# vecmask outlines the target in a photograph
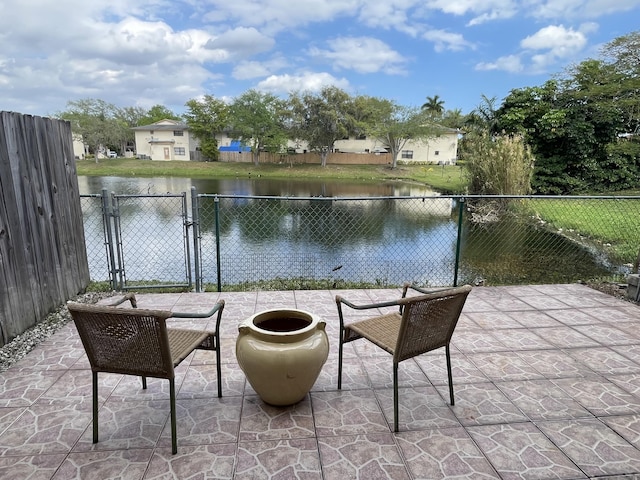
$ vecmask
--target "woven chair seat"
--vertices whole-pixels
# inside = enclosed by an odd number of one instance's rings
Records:
[[[396,347],[402,319],[399,313],[394,312],[376,317],[352,323],[346,326],[344,336],[346,342],[361,338],[366,338],[389,353],[393,355]]]
[[[192,351],[200,346],[209,336],[213,335],[213,332],[181,329],[167,329],[167,332],[172,361],[174,366],[176,366],[186,358]]]

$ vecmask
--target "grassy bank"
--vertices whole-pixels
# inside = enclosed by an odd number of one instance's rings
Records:
[[[112,176],[129,177],[133,176],[150,177],[162,177],[167,176],[197,178],[244,178],[303,179],[326,180],[375,181],[395,180],[414,181],[428,185],[437,190],[450,193],[462,193],[467,185],[461,167],[451,165],[399,166],[395,169],[378,165],[329,165],[323,168],[319,165],[299,164],[290,165],[280,164],[261,164],[257,166],[250,163],[154,161],[131,159],[104,159],[97,163],[92,160],[77,161],[77,175],[92,176]]]
[[[561,199],[559,200],[539,200],[530,202],[527,206],[529,211],[546,223],[547,227],[579,242],[591,244],[599,250],[606,252],[612,259],[626,263],[635,263],[639,257],[638,244],[640,237],[640,224],[637,220],[639,214],[637,201],[631,200],[603,199]]]

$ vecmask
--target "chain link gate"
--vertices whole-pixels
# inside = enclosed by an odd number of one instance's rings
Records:
[[[90,268],[96,261],[97,250],[96,245],[98,236],[102,236],[104,249],[104,254],[98,257],[101,266],[94,271],[106,273],[103,266],[107,266],[108,278],[97,279],[92,275],[92,280],[104,281],[108,280],[114,290],[123,290],[153,288],[192,288],[191,242],[189,233],[192,223],[189,219],[186,193],[157,195],[124,195],[108,194],[104,189],[101,195],[82,196],[82,205]],[[144,222],[140,222],[140,218],[144,218]]]

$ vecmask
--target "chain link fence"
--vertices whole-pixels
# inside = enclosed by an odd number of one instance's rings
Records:
[[[466,283],[492,285],[562,283],[597,279],[620,280],[637,269],[640,240],[640,197],[484,197],[471,196],[320,198],[202,195],[192,192],[192,219],[187,218],[187,196],[115,195],[114,268],[103,258],[109,251],[100,220],[85,217],[85,230],[92,280],[108,279],[114,270],[123,277],[122,287],[182,285],[191,289],[191,270],[195,271],[195,289],[220,290],[265,290],[342,288],[347,287],[392,287],[410,281],[422,286],[442,286]],[[84,197],[83,210],[86,215],[100,208],[100,197]]]
[[[142,195],[116,195],[103,193],[103,195],[82,196],[81,200],[85,229],[85,238],[92,281],[109,281],[114,289],[132,289],[169,287],[192,288],[192,245],[189,234],[190,222],[188,218],[186,194]]]
[[[91,280],[95,282],[107,282],[111,281],[111,273],[110,258],[108,250],[108,241],[106,240],[105,213],[103,207],[103,195],[82,195],[80,199],[83,219],[85,242]]]

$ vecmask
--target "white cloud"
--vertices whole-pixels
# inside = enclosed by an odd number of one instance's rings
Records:
[[[245,57],[271,50],[275,44],[275,40],[272,38],[259,32],[254,28],[239,27],[228,31],[213,39],[209,39],[205,45],[205,48],[211,50],[222,50],[227,52],[230,57]]]
[[[291,75],[287,74],[281,75],[273,75],[258,83],[256,88],[276,94],[285,94],[295,91],[319,91],[326,86],[334,86],[347,90],[349,87],[349,81],[343,78],[338,79],[328,73],[323,72],[319,73],[307,72],[297,75]]]
[[[232,75],[234,79],[243,80],[264,77],[271,75],[273,73],[286,67],[289,63],[282,57],[277,57],[267,61],[244,61],[237,64],[233,69]]]
[[[337,69],[353,70],[362,73],[373,73],[381,71],[390,74],[396,74],[403,73],[406,60],[396,51],[380,40],[369,37],[341,37],[327,41],[331,50],[325,50],[313,47],[309,50],[311,56],[323,59],[331,63]]]
[[[497,70],[504,71],[512,73],[518,73],[522,72],[524,68],[521,61],[520,57],[516,55],[509,55],[498,58],[495,62],[486,62],[478,63],[475,67],[476,70],[484,71]]]
[[[543,28],[534,34],[524,39],[520,42],[521,48],[538,52],[531,56],[533,72],[544,72],[548,67],[553,65],[559,60],[571,59],[587,45],[587,38],[583,33],[572,29],[568,29],[561,25],[553,25]]]
[[[299,28],[312,23],[330,21],[342,16],[355,14],[363,0],[263,0],[259,1],[251,0],[206,0],[193,5],[201,11],[203,21],[209,22],[220,22],[231,23],[240,22],[246,26],[260,27],[262,31],[272,35],[286,29]]]
[[[640,0],[532,0],[529,4],[531,14],[537,18],[552,19],[597,18],[598,17],[615,13],[629,11],[640,6]]]
[[[435,30],[428,30],[422,34],[422,38],[423,38],[434,43],[434,48],[438,53],[446,50],[457,51],[469,48],[473,50],[474,46],[471,43],[467,42],[461,34],[453,33],[442,30],[433,29]]]
[[[513,17],[518,12],[517,3],[512,0],[428,0],[425,4],[427,8],[458,16],[469,15],[474,16],[467,25],[474,25],[483,23],[492,20],[505,19]]]

